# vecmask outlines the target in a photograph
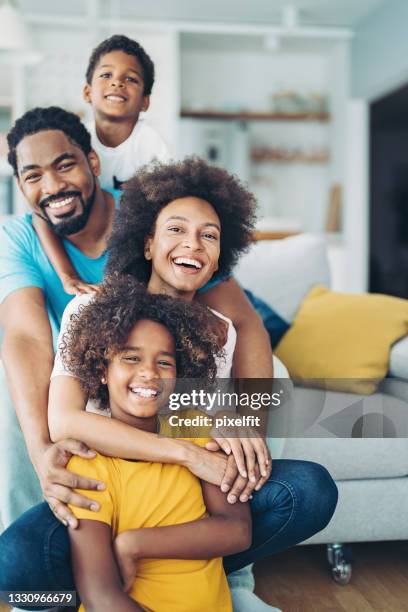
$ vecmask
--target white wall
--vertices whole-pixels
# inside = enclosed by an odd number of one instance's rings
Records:
[[[97,32],[70,27],[49,27],[41,25],[32,27],[36,46],[42,53],[44,58],[40,64],[25,69],[26,79],[26,108],[56,104],[74,112],[78,112],[88,120],[91,116],[91,108],[82,100],[82,91],[85,81],[85,73],[90,53],[95,45],[113,33],[101,30]],[[151,105],[147,114],[148,120],[162,135],[172,149],[176,147],[176,124],[178,116],[179,102],[178,53],[178,36],[170,32],[139,31],[130,26],[125,32],[122,27],[121,32],[139,41],[153,59],[156,71],[156,78],[151,99]]]
[[[393,0],[384,3],[365,20],[360,23],[356,29],[352,45],[352,91],[353,97],[372,100],[394,89],[408,81],[408,36],[407,32],[408,16],[408,0]]]

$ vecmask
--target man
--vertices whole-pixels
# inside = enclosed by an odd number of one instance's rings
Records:
[[[89,457],[94,455],[80,442],[72,440],[52,444],[49,438],[47,419],[48,388],[54,353],[54,345],[63,310],[71,297],[63,292],[62,285],[46,256],[32,226],[32,215],[28,214],[5,225],[0,235],[0,321],[4,332],[2,354],[11,401],[7,396],[3,382],[3,404],[0,410],[0,460],[1,488],[0,509],[3,525],[7,525],[44,496],[59,519],[76,526],[76,521],[66,505],[70,503],[91,508],[92,501],[73,492],[72,488],[95,489],[104,484],[73,475],[64,468],[72,454]],[[106,242],[111,230],[115,207],[114,197],[101,189],[97,178],[100,170],[98,157],[91,148],[89,134],[76,116],[52,107],[30,111],[17,121],[9,135],[9,157],[19,186],[34,214],[41,216],[58,235],[65,236],[64,246],[81,278],[90,283],[101,282],[106,258]],[[260,321],[234,279],[216,285],[205,294],[205,302],[231,318],[237,330],[238,341],[234,364],[236,375],[242,377],[272,377],[272,362],[269,341]],[[307,537],[325,526],[333,513],[337,497],[335,486],[325,469],[313,464],[305,464],[308,474],[291,474],[292,483],[304,505],[277,546],[283,548]],[[182,454],[179,441],[162,438],[152,443],[151,433],[139,432],[138,445],[144,460],[181,463],[203,480],[222,481],[238,496],[244,485],[233,484],[237,473],[233,462],[197,447],[193,455]],[[301,490],[304,482],[310,483],[306,491]],[[14,414],[14,404],[20,427]]]

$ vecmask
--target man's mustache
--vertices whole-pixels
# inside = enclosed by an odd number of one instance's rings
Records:
[[[39,207],[42,209],[46,208],[50,203],[70,197],[81,197],[81,193],[78,191],[67,191],[65,192],[61,192],[57,194],[48,196],[39,202]]]

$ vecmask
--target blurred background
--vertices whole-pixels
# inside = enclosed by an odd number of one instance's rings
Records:
[[[16,191],[6,157],[5,135],[14,120],[32,106],[59,105],[89,120],[90,108],[81,100],[85,69],[92,48],[110,34],[123,33],[141,42],[156,64],[156,80],[147,117],[166,140],[174,157],[195,153],[237,174],[257,196],[260,214],[259,229],[265,238],[276,238],[299,232],[326,233],[328,241],[334,289],[349,291],[375,291],[408,297],[408,86],[408,1],[400,0],[217,0],[72,0],[2,0],[0,10],[0,215],[23,212],[26,206]]]

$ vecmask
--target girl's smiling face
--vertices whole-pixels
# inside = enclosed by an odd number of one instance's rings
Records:
[[[220,252],[221,226],[219,218],[213,206],[206,201],[196,197],[189,197],[174,200],[162,209],[157,217],[153,231],[153,235],[147,238],[145,244],[145,258],[152,261],[151,276],[148,285],[148,290],[153,293],[164,293],[192,300],[196,291],[202,287],[210,280],[217,269]]]
[[[155,431],[156,415],[161,408],[167,405],[168,399],[175,385],[176,373],[176,359],[174,339],[166,327],[154,321],[143,319],[135,324],[120,352],[114,355],[107,366],[105,380],[109,393],[109,403],[112,416],[133,426],[149,431]]]

